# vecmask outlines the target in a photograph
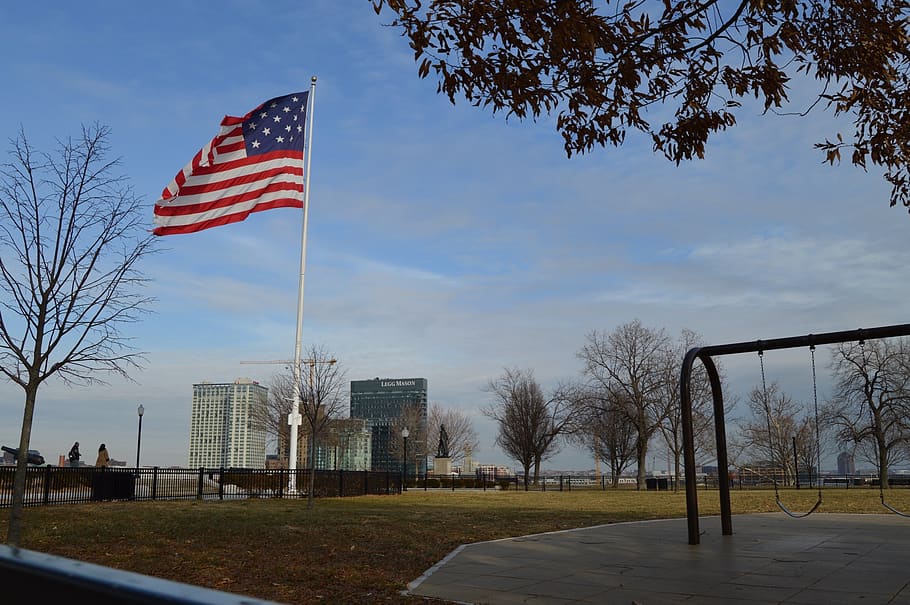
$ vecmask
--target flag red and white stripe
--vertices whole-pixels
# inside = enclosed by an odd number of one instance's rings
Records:
[[[267,101],[242,117],[227,116],[222,120],[220,132],[184,167],[164,190],[154,207],[155,235],[189,233],[244,220],[253,212],[285,207],[303,208],[304,199],[304,139],[307,92],[287,95]]]

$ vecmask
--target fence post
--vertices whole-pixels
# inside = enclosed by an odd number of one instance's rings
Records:
[[[338,470],[339,482],[339,497],[344,497],[344,473],[343,469]]]
[[[452,490],[454,493],[455,489],[455,475],[454,472],[451,476],[452,480]]]
[[[151,499],[154,501],[156,498],[157,488],[158,468],[156,465],[153,469],[153,474],[151,490]]]
[[[219,469],[219,500],[223,500],[224,494],[224,468],[222,465]]]
[[[51,474],[51,466],[45,466],[44,488],[43,493],[43,504],[47,505],[49,501],[50,480]]]
[[[204,467],[199,467],[197,485],[197,490],[196,499],[202,500],[203,487],[204,477]]]
[[[559,477],[559,486],[560,486],[559,490],[561,493],[564,489],[563,481],[563,477],[561,474]]]
[[[364,488],[363,495],[368,495],[368,487],[369,471],[365,470],[363,471],[364,475],[364,479],[363,484]]]

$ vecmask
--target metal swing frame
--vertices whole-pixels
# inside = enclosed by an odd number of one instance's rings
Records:
[[[733,535],[729,475],[723,394],[719,376],[713,357],[773,350],[795,348],[905,336],[910,335],[910,323],[872,328],[763,340],[691,348],[685,355],[681,369],[680,386],[682,417],[685,483],[689,545],[700,544],[692,405],[690,388],[693,366],[696,360],[700,360],[706,371],[711,385],[715,426],[722,535]]]

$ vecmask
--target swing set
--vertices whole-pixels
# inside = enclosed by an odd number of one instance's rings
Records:
[[[873,328],[755,341],[692,348],[685,355],[681,369],[680,388],[682,415],[684,468],[689,545],[700,544],[692,406],[690,385],[695,359],[700,360],[708,375],[712,393],[716,442],[722,535],[732,535],[732,514],[730,500],[730,485],[725,426],[723,393],[714,357],[753,352],[758,353],[761,369],[763,394],[768,425],[769,448],[774,451],[763,356],[765,351],[808,347],[810,352],[815,410],[816,436],[816,451],[820,469],[820,446],[817,384],[815,366],[815,346],[820,345],[854,342],[863,343],[868,340],[906,336],[910,335],[910,323]],[[774,480],[775,501],[782,511],[793,518],[806,517],[816,511],[822,503],[821,481],[818,481],[818,497],[814,506],[807,512],[793,512],[781,501],[776,476]],[[879,481],[881,502],[886,509],[901,516],[910,517],[891,506],[885,500],[883,482]]]

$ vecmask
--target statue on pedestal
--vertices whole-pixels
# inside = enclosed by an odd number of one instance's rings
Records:
[[[448,436],[446,431],[444,425],[440,425],[439,440],[436,457],[439,458],[449,458],[449,447]]]

